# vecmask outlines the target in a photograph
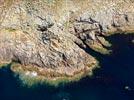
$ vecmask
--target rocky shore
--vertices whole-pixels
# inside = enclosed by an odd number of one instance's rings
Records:
[[[79,79],[84,76],[89,74],[91,75],[93,70],[98,66],[98,61],[91,54],[86,52],[87,47],[93,50],[102,54],[109,54],[112,50],[106,49],[112,45],[104,38],[114,33],[127,33],[134,32],[134,0],[50,0],[52,1],[46,0],[0,0],[0,61],[0,65],[12,63],[11,68],[13,72],[22,76],[30,77],[32,79],[36,78],[41,80],[45,80],[54,81],[66,78],[66,80],[75,80]]]

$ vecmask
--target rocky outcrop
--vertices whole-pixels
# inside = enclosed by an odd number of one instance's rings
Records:
[[[124,0],[117,0],[119,1],[111,0],[97,0],[99,1],[92,0],[94,1],[90,1],[86,4],[90,3],[92,3],[88,5],[91,7],[87,7],[87,9],[81,14],[77,17],[76,16],[75,21],[73,24],[72,29],[70,29],[72,33],[76,35],[79,38],[89,47],[99,52],[104,54],[109,52],[106,48],[110,46],[110,43],[107,42],[104,37],[113,33],[118,33],[133,32],[134,30],[134,10],[133,12],[134,6],[134,2],[131,0],[126,1]]]
[[[17,71],[18,69],[23,69],[25,72],[35,68],[38,74],[43,72],[42,76],[49,78],[53,76],[53,78],[63,76],[72,76],[82,72],[85,74],[85,72],[90,72],[94,69],[97,64],[96,59],[89,54],[83,50],[87,48],[90,48],[96,51],[105,54],[110,52],[106,49],[111,45],[104,38],[112,33],[119,32],[130,32],[134,31],[134,4],[133,0],[88,0],[52,0],[51,2],[48,0],[4,0],[0,0],[0,14],[1,12],[0,19],[0,62],[5,63],[16,62],[20,64],[20,67],[14,66],[12,70]],[[48,73],[52,73],[52,75],[48,75]]]

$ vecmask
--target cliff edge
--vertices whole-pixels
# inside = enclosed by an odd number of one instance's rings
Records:
[[[68,78],[73,79],[73,77],[79,77],[84,76],[90,73],[91,74],[93,69],[97,66],[98,62],[93,56],[85,51],[86,48],[90,48],[100,53],[104,54],[108,54],[110,51],[105,47],[110,47],[111,45],[107,40],[106,42],[105,37],[110,35],[113,33],[127,33],[134,32],[134,0],[0,0],[0,62],[2,64],[7,64],[12,63],[11,70],[16,73],[20,73],[26,76],[38,77],[42,79],[54,80],[67,77]]]

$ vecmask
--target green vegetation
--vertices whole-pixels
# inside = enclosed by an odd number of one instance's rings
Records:
[[[13,28],[6,28],[5,30],[9,31],[10,32],[15,32],[17,30]]]
[[[91,48],[95,51],[105,55],[108,54],[109,55],[112,51],[113,50],[109,50],[100,45],[90,45],[90,49]]]
[[[96,48],[94,48],[94,50],[102,54],[107,55],[105,54],[109,54],[113,51],[112,50],[108,50],[104,48],[98,47]]]

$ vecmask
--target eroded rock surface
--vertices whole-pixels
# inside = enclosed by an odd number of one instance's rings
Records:
[[[85,48],[90,48],[96,51],[101,53],[105,53],[110,52],[105,48],[111,45],[105,40],[105,36],[109,35],[116,32],[130,32],[134,31],[134,4],[133,0],[52,0],[51,2],[48,0],[0,0],[0,14],[1,12],[0,19],[0,62],[3,63],[18,62],[22,67],[27,66],[33,66],[39,68],[43,73],[50,72],[57,73],[63,75],[72,76],[77,73],[82,72],[88,71],[92,71],[97,64],[96,59],[89,54],[84,51]]]

